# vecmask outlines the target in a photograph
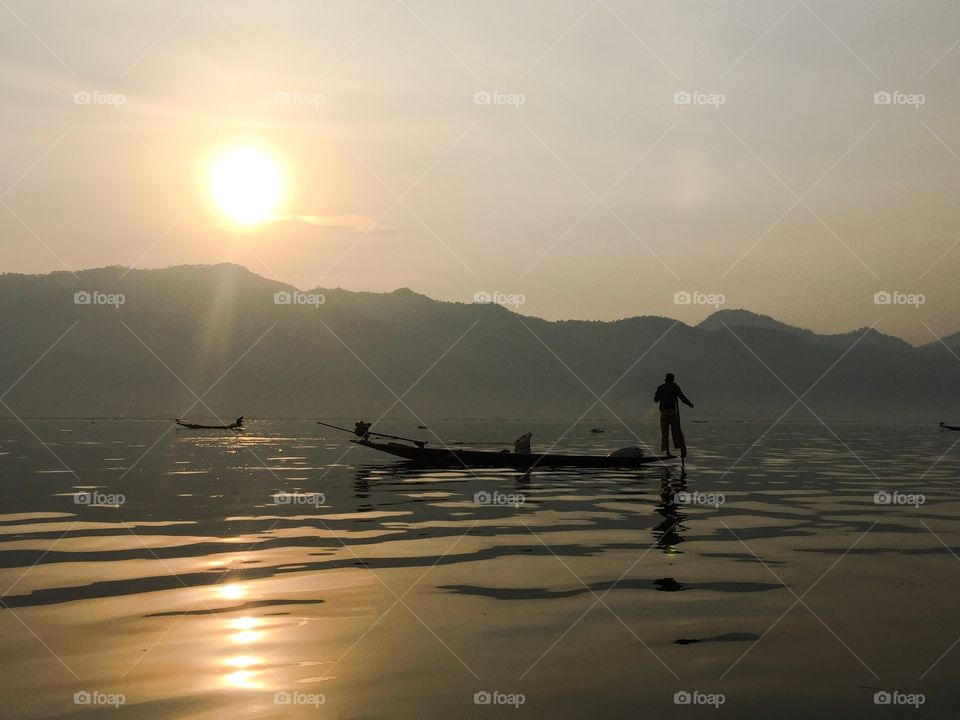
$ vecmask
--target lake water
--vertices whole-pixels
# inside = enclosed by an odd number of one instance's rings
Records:
[[[243,435],[173,429],[161,422],[18,421],[0,421],[0,591],[0,674],[5,718],[70,717],[204,718],[663,717],[953,717],[958,703],[960,552],[959,434],[918,427],[801,424],[715,423],[686,425],[691,454],[686,471],[655,466],[641,471],[428,471],[411,469],[306,421],[254,421]],[[553,443],[567,428],[559,423],[436,420],[420,436],[495,447],[533,429],[535,450]],[[623,428],[610,423],[605,434],[590,434],[588,423],[569,431],[557,448],[603,451],[636,442]],[[396,422],[380,429],[415,434],[413,425]]]

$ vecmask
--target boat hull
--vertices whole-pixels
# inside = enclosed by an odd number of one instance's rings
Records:
[[[243,427],[234,425],[208,425],[189,423],[185,423],[177,421],[175,424],[186,429],[196,430],[201,429],[211,429],[224,430],[241,431]]]
[[[418,465],[436,467],[502,467],[528,469],[534,467],[561,467],[624,468],[639,467],[656,463],[665,463],[676,459],[657,456],[623,457],[565,454],[524,454],[464,449],[419,447],[390,442],[377,442],[366,440],[354,440],[356,444],[401,458]]]

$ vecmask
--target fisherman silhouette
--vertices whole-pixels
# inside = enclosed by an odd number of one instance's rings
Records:
[[[667,458],[675,457],[669,452],[669,434],[672,434],[674,448],[680,449],[680,458],[685,458],[687,454],[685,441],[680,423],[678,400],[692,408],[694,407],[693,403],[685,396],[680,388],[675,382],[675,377],[673,373],[667,373],[663,384],[658,387],[654,396],[654,402],[659,403],[660,414],[661,448]]]

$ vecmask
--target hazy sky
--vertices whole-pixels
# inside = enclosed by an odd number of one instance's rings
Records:
[[[675,304],[675,292],[722,294],[727,307],[744,307],[820,331],[841,332],[869,324],[919,343],[960,330],[960,295],[956,292],[960,233],[960,4],[955,1],[805,0],[426,2],[422,0],[265,1],[225,0],[3,0],[0,4],[0,269],[30,273],[118,264],[146,267],[231,261],[298,286],[385,290],[406,286],[440,299],[469,301],[481,290],[524,295],[521,312],[552,318],[611,318],[652,313],[695,322],[714,310],[709,304]],[[223,149],[249,143],[265,148],[284,168],[284,218],[250,232],[233,233],[214,212],[205,168]],[[924,294],[922,306],[875,304],[877,291]]]

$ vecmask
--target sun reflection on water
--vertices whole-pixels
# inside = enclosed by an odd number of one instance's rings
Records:
[[[225,585],[216,589],[217,596],[222,599],[233,600],[239,600],[246,596],[248,592],[246,588],[238,584],[234,583]]]
[[[224,683],[232,687],[240,689],[263,689],[264,683],[259,680],[260,671],[251,669],[263,665],[263,659],[247,655],[241,655],[228,658],[223,662],[225,666],[237,669],[227,674],[223,678]]]
[[[229,620],[226,622],[228,629],[238,631],[230,636],[231,641],[238,644],[250,644],[258,641],[264,636],[264,632],[255,630],[260,624],[260,620],[256,618],[246,616]]]
[[[262,659],[255,657],[245,655],[228,658],[224,664],[229,666],[239,668],[246,668],[262,664]]]
[[[224,676],[224,683],[231,687],[240,689],[251,690],[261,689],[264,687],[263,683],[256,679],[259,673],[253,671],[243,670],[238,670]]]

